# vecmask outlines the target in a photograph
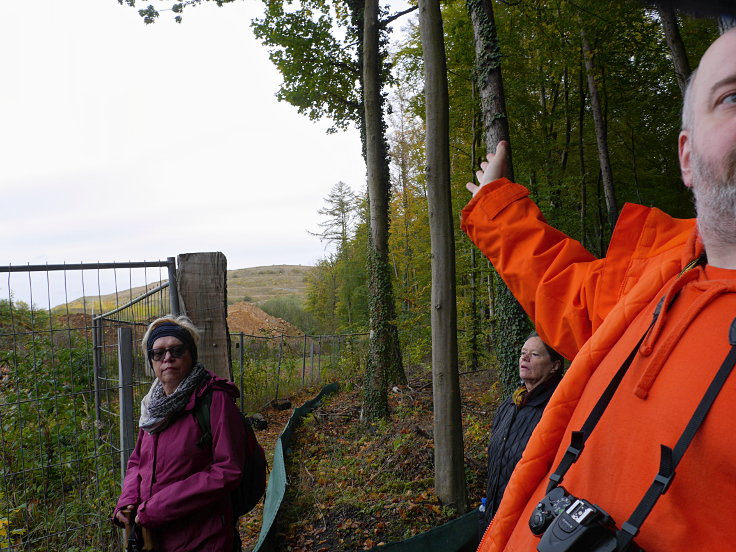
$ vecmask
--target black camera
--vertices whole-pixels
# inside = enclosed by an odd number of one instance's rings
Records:
[[[613,552],[617,550],[616,529],[613,519],[601,508],[585,500],[577,498],[567,493],[563,487],[555,487],[539,503],[529,519],[529,526],[534,535],[542,535],[537,548],[538,552]],[[633,545],[627,549],[632,552],[640,549]]]

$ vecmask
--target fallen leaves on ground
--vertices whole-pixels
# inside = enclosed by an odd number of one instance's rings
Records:
[[[407,385],[390,391],[391,418],[368,425],[360,423],[361,390],[349,383],[306,418],[296,433],[291,455],[286,458],[289,482],[281,511],[277,520],[276,550],[292,552],[321,552],[367,550],[379,545],[403,540],[453,519],[457,514],[439,503],[433,488],[432,396],[428,373]],[[492,416],[498,401],[489,370],[464,374],[461,378],[467,485],[471,507],[476,507],[485,489],[485,449]],[[264,411],[269,423],[268,430],[257,434],[271,459],[275,442],[291,412]],[[241,520],[241,536],[246,550],[251,550],[258,538],[263,508],[259,507]],[[298,406],[315,395],[319,389],[309,389],[290,399]]]

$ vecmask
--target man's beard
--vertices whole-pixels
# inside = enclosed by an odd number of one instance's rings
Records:
[[[697,215],[697,225],[705,243],[718,243],[736,245],[736,147],[726,157],[720,168],[707,161],[693,149],[691,153],[692,173],[692,189],[694,196]]]

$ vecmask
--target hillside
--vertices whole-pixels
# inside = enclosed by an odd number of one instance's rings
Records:
[[[299,297],[303,302],[306,296],[306,276],[315,268],[311,266],[293,265],[276,265],[270,266],[229,270],[227,278],[228,294],[228,303],[233,303],[244,300],[253,303],[260,304],[272,298],[293,295]]]
[[[303,302],[306,296],[306,277],[315,267],[298,265],[275,265],[271,266],[256,267],[228,270],[227,275],[227,284],[228,304],[232,305],[238,302],[243,301],[259,304],[276,297],[291,296],[296,296]],[[129,289],[119,289],[117,295],[117,303],[115,293],[99,296],[81,297],[70,302],[68,306],[70,313],[84,312],[85,300],[88,308],[93,304],[98,311],[98,305],[102,304],[103,311],[111,310],[157,286],[161,283],[154,282],[144,286],[140,286]],[[61,305],[54,308],[66,310],[66,306]]]

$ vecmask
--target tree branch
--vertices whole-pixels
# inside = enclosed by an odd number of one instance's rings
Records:
[[[382,28],[387,26],[394,21],[399,18],[418,9],[418,6],[412,6],[412,7],[397,13],[384,20],[381,20],[380,25]]]

